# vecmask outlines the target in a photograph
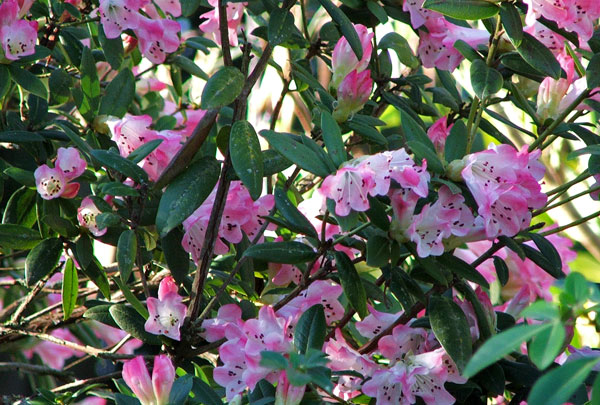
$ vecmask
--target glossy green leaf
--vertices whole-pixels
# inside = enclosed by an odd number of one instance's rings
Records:
[[[409,67],[414,69],[419,65],[419,61],[414,54],[407,40],[399,34],[395,32],[390,32],[383,37],[379,42],[378,47],[381,49],[393,49],[396,53],[401,63]]]
[[[465,378],[469,378],[473,376],[483,369],[494,363],[513,351],[518,349],[522,343],[530,339],[545,330],[550,328],[552,324],[547,324],[521,325],[515,326],[500,333],[487,340],[474,354],[462,373]]]
[[[110,306],[109,311],[114,320],[119,327],[121,329],[130,334],[134,337],[141,340],[146,343],[154,345],[159,345],[161,341],[157,336],[146,332],[144,326],[145,320],[132,306],[121,304]]]
[[[101,265],[96,258],[92,256],[90,262],[85,266],[78,260],[80,267],[81,271],[99,288],[101,293],[107,298],[110,299],[110,288],[107,275]]]
[[[230,104],[235,100],[242,90],[245,80],[244,76],[236,67],[224,67],[209,78],[203,90],[201,97],[201,108],[204,110],[219,108]]]
[[[229,151],[234,170],[248,190],[253,200],[257,200],[260,196],[262,192],[264,167],[260,143],[257,135],[252,125],[247,121],[242,120],[234,123],[231,128],[229,140]]]
[[[499,12],[499,8],[494,2],[486,0],[426,0],[423,5],[423,8],[433,10],[453,18],[464,20],[476,20],[488,18],[495,16]]]
[[[387,147],[388,145],[388,141],[386,137],[380,133],[378,129],[371,125],[367,125],[361,122],[357,122],[350,120],[345,123],[348,127],[367,140],[379,145]]]
[[[455,363],[459,370],[463,370],[472,354],[471,339],[468,322],[464,313],[460,307],[453,300],[439,296],[430,297],[427,311],[432,329],[436,337],[442,346]]]
[[[435,148],[432,142],[426,133],[423,127],[412,117],[408,113],[403,110],[402,109],[400,114],[402,127],[404,133],[407,141],[417,141],[421,143],[435,153]]]
[[[457,120],[453,125],[447,138],[445,145],[445,158],[447,162],[452,162],[453,160],[462,159],[466,153],[467,143],[468,138],[466,124],[461,120]]]
[[[557,274],[562,273],[562,260],[555,246],[543,236],[539,234],[535,233],[529,233],[528,235],[532,240],[540,252],[551,264],[553,268]]]
[[[194,378],[193,381],[192,393],[194,394],[194,399],[197,399],[201,404],[206,405],[222,405],[222,401],[219,395],[206,383],[199,378]]]
[[[342,34],[346,39],[351,48],[355,54],[358,60],[361,60],[363,56],[363,51],[360,39],[352,23],[340,8],[336,6],[329,0],[318,0],[322,5],[335,23],[339,25]]]
[[[484,99],[496,93],[502,88],[503,84],[502,75],[496,70],[490,67],[488,67],[484,61],[477,59],[472,62],[470,72],[471,82],[476,95],[481,99]]]
[[[83,315],[83,318],[88,319],[94,320],[105,324],[115,328],[119,327],[114,320],[111,315],[109,311],[111,304],[105,304],[101,305],[97,305],[88,309]]]
[[[174,228],[166,235],[161,239],[161,246],[169,269],[176,282],[182,285],[189,272],[190,266],[189,254],[184,250],[181,243],[183,236],[182,231],[177,228]]]
[[[566,363],[561,366],[550,371],[541,377],[532,388],[526,402],[530,404],[561,405],[567,402],[571,396],[586,379],[596,365],[600,360],[597,356],[592,358],[583,358],[571,361]]]
[[[25,263],[25,278],[27,286],[32,286],[51,272],[57,266],[63,250],[63,245],[61,240],[57,238],[48,238],[36,245],[28,254]]]
[[[369,266],[378,268],[387,265],[390,261],[390,242],[388,238],[376,235],[371,237],[367,240],[366,261],[367,265]]]
[[[361,279],[354,265],[348,256],[343,252],[335,251],[334,255],[336,262],[337,270],[343,290],[352,308],[354,308],[361,318],[364,319],[368,314],[366,295],[365,289]]]
[[[48,92],[42,80],[32,73],[25,69],[12,64],[7,66],[11,76],[14,81],[20,86],[31,93],[36,95],[44,99],[48,99]]]
[[[562,270],[562,265],[552,260],[538,250],[529,246],[523,243],[521,246],[527,257],[549,274],[553,277],[558,279],[566,277]]]
[[[294,16],[286,9],[282,9],[276,8],[270,15],[268,27],[268,40],[271,46],[276,46],[286,41],[291,38],[295,31]]]
[[[489,290],[489,285],[485,278],[481,274],[481,273],[468,263],[458,257],[451,254],[445,254],[437,258],[437,261],[441,263],[458,276],[467,280],[475,283]]]
[[[121,70],[110,82],[106,89],[106,92],[100,101],[99,114],[109,115],[121,118],[126,114],[130,105],[134,98],[135,92],[135,79],[131,70],[127,68]]]
[[[203,80],[208,81],[209,77],[207,73],[202,70],[195,62],[188,58],[183,55],[178,55],[173,58],[173,63],[179,67],[184,71]]]
[[[180,224],[200,206],[212,191],[217,182],[220,172],[219,164],[216,160],[205,158],[194,163],[172,181],[166,189],[161,198],[158,209],[156,220],[156,225],[162,238],[172,229]]]
[[[419,141],[413,140],[406,142],[406,144],[414,154],[418,161],[427,160],[427,169],[439,174],[444,174],[445,170],[443,164],[440,160],[436,153],[432,150],[425,144]]]
[[[105,150],[93,150],[91,153],[93,157],[99,161],[105,167],[112,169],[126,177],[128,177],[137,182],[148,181],[148,174],[141,168],[131,161],[113,152]]]
[[[320,124],[322,132],[322,136],[328,153],[336,167],[340,167],[347,159],[347,155],[341,131],[337,123],[329,112],[325,111],[321,111],[321,122]]]
[[[8,65],[1,64],[0,67],[0,99],[3,99],[7,92],[11,83],[10,78],[11,77],[10,72],[7,66]]]
[[[288,360],[281,353],[272,351],[262,351],[261,354],[260,366],[275,370],[283,370],[287,368],[288,364]]]
[[[67,320],[75,307],[78,294],[78,280],[77,271],[72,259],[68,259],[64,266],[63,273],[62,289],[61,294],[62,301],[63,319]]]
[[[116,254],[120,276],[123,282],[127,282],[131,274],[135,262],[137,251],[137,239],[134,230],[127,230],[122,232],[118,241]]]
[[[299,211],[297,207],[292,204],[287,195],[280,187],[276,188],[274,193],[275,203],[277,210],[288,223],[290,230],[310,236],[314,238],[318,238],[318,234],[314,227],[306,217]]]
[[[600,87],[600,54],[595,54],[591,59],[587,67],[586,72],[587,88],[591,90],[596,89],[594,88]]]
[[[533,338],[528,348],[528,355],[532,362],[542,371],[552,364],[561,351],[566,337],[565,327],[559,319],[551,323],[552,327],[541,332]]]
[[[515,5],[511,3],[505,2],[500,3],[500,15],[502,24],[505,30],[507,35],[515,47],[517,47],[521,44],[523,36],[523,26],[520,13]]]
[[[124,52],[123,41],[120,36],[116,38],[108,39],[105,34],[101,24],[99,24],[98,28],[98,39],[100,43],[101,48],[107,61],[110,65],[112,69],[119,70],[124,59]]]
[[[261,260],[269,262],[293,264],[308,262],[317,258],[317,254],[311,246],[300,242],[292,241],[287,241],[285,242],[267,242],[260,244],[251,246],[245,250],[243,256]]]
[[[325,341],[327,330],[327,325],[323,306],[318,304],[311,307],[302,314],[297,323],[294,334],[294,344],[296,348],[301,354],[305,354],[309,348],[321,350]]]
[[[259,134],[266,139],[273,148],[286,158],[303,169],[321,177],[325,177],[330,174],[330,170],[326,163],[319,158],[309,147],[293,140],[286,133],[279,133],[268,130],[262,130]]]
[[[89,122],[91,122],[95,116],[98,110],[100,101],[101,89],[94,58],[89,47],[84,47],[81,58],[81,67],[80,65],[81,78],[80,83],[81,87],[82,99],[80,105],[78,102],[78,108],[82,116]]]
[[[505,286],[507,283],[509,279],[509,272],[507,264],[505,263],[503,259],[497,256],[493,256],[493,261],[499,283],[500,282],[501,286]]]
[[[194,377],[190,374],[186,374],[176,379],[173,384],[169,396],[169,404],[184,404],[188,398],[193,385],[193,381]]]
[[[559,79],[561,74],[561,67],[552,52],[533,36],[528,33],[523,33],[523,38],[519,47],[516,48],[518,52],[528,64],[540,72],[555,79]]]
[[[119,278],[113,277],[110,279],[116,284],[123,294],[127,302],[136,310],[138,314],[142,316],[145,320],[149,318],[149,313],[145,305],[135,296],[130,287],[123,282]]]

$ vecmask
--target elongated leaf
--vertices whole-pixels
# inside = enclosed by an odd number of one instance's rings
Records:
[[[499,11],[499,7],[491,1],[483,0],[426,0],[423,5],[423,8],[429,9],[457,19],[466,20],[476,20],[488,18],[495,16]]]
[[[144,326],[145,320],[132,306],[121,304],[110,306],[109,311],[114,320],[120,328],[134,337],[141,340],[146,343],[154,345],[160,344],[160,339],[156,336],[146,332]]]
[[[401,115],[402,128],[406,137],[407,141],[417,141],[421,143],[435,153],[435,148],[432,142],[421,125],[416,121],[407,113],[403,110],[401,110]]]
[[[552,267],[556,270],[557,274],[562,271],[562,260],[555,246],[543,236],[539,234],[533,233],[529,233],[528,235],[532,240],[535,244],[538,249],[545,258],[551,263]]]
[[[201,205],[211,192],[217,182],[220,173],[219,166],[216,160],[205,158],[194,163],[185,171],[173,180],[167,188],[161,198],[158,209],[156,220],[156,225],[162,238],[172,229],[179,225]]]
[[[484,61],[477,59],[471,65],[470,71],[471,83],[476,94],[480,99],[484,99],[500,90],[503,85],[502,75],[496,70],[487,66]]]
[[[361,122],[355,122],[352,120],[345,123],[351,129],[360,135],[373,143],[387,147],[388,143],[387,138],[383,135],[375,127],[371,125],[367,125]]]
[[[541,377],[535,384],[530,392],[527,402],[531,404],[560,405],[564,404],[586,379],[600,359],[597,356],[592,358],[584,358],[571,361],[549,372]]]
[[[112,281],[117,285],[122,292],[127,301],[137,312],[140,315],[145,319],[148,319],[149,313],[145,306],[141,302],[133,293],[129,287],[123,282],[119,279],[115,277],[111,277]]]
[[[502,24],[508,36],[515,47],[517,47],[521,44],[523,36],[523,27],[521,17],[519,12],[515,5],[511,3],[505,2],[500,3],[500,15]]]
[[[68,259],[64,267],[63,273],[62,290],[61,295],[62,301],[63,319],[67,320],[75,307],[78,294],[78,282],[77,271],[72,259]]]
[[[550,50],[534,37],[528,33],[523,33],[523,38],[521,43],[517,50],[518,52],[528,64],[542,73],[547,75],[555,79],[560,79],[561,69],[560,65]]]
[[[464,370],[462,375],[466,378],[470,378],[483,369],[494,363],[513,351],[518,349],[522,343],[530,339],[545,330],[550,328],[551,324],[547,324],[523,325],[519,325],[506,330],[494,336],[485,342],[474,354]]]
[[[361,60],[363,56],[363,51],[360,39],[353,25],[346,15],[336,6],[329,0],[318,0],[323,6],[334,22],[339,25],[342,35],[345,37],[358,60]]]
[[[330,174],[330,170],[326,163],[317,157],[310,148],[300,143],[293,140],[285,134],[268,130],[260,131],[260,135],[266,139],[272,147],[282,155],[303,169],[321,177],[325,177]]]
[[[194,394],[194,398],[198,400],[205,405],[222,405],[223,402],[218,394],[206,383],[199,378],[193,378],[193,384],[192,391]]]
[[[201,98],[201,108],[204,110],[219,108],[227,105],[233,102],[241,92],[245,79],[242,73],[235,67],[228,66],[223,68],[210,77],[203,90]]]
[[[426,160],[427,164],[427,168],[436,173],[440,174],[444,174],[444,167],[442,163],[437,156],[435,152],[430,149],[426,145],[419,141],[412,140],[406,143],[411,150],[414,154],[417,159],[421,161]]]
[[[555,262],[550,261],[549,258],[539,251],[523,243],[521,246],[527,257],[549,274],[553,277],[558,279],[566,277],[562,270],[562,266]]]
[[[101,293],[108,299],[110,299],[110,288],[107,275],[101,265],[93,255],[90,262],[85,267],[79,262],[81,271],[99,288]]]
[[[478,284],[487,289],[489,289],[489,285],[485,278],[472,266],[468,263],[457,257],[451,254],[445,254],[437,258],[438,262],[442,263],[444,265],[451,271],[457,275],[467,280]]]
[[[264,167],[260,144],[258,137],[252,125],[247,121],[236,121],[231,128],[229,142],[229,149],[232,163],[236,173],[248,190],[253,200],[257,200],[260,196],[262,191]]]
[[[99,114],[109,115],[121,118],[126,114],[130,104],[133,100],[135,93],[135,79],[133,74],[130,69],[127,68],[120,71],[114,79],[112,79],[106,89],[106,92],[100,101]]]
[[[188,398],[193,385],[193,381],[194,377],[190,374],[186,374],[176,379],[173,384],[169,396],[169,404],[184,404]]]
[[[286,41],[291,38],[295,31],[294,16],[286,9],[281,9],[277,8],[271,13],[268,28],[268,39],[271,46],[276,46]]]
[[[137,182],[146,181],[148,180],[148,175],[144,170],[131,161],[115,153],[105,150],[93,150],[91,153],[94,158],[98,160],[101,164],[122,174],[127,177],[128,177]]]
[[[360,277],[353,263],[345,253],[336,251],[334,254],[338,273],[343,290],[351,306],[356,310],[360,317],[364,319],[368,314],[365,289]]]
[[[177,55],[174,59],[174,63],[178,66],[183,70],[192,75],[207,81],[209,80],[208,74],[201,69],[195,62],[186,57],[182,55]]]
[[[451,129],[446,141],[445,146],[444,156],[447,162],[451,162],[454,160],[463,158],[466,152],[467,142],[467,130],[466,126],[462,120],[458,120],[460,121],[456,121]]]
[[[312,349],[321,350],[325,341],[326,331],[326,320],[323,306],[318,304],[311,307],[301,315],[296,326],[294,334],[294,344],[296,348],[301,354],[305,354],[308,349]]]
[[[345,147],[339,126],[330,113],[326,111],[321,111],[321,122],[322,136],[329,155],[336,166],[338,167],[347,160],[347,156]]]
[[[98,31],[98,38],[103,52],[105,56],[106,60],[114,70],[119,70],[124,59],[124,51],[123,42],[121,38],[119,37],[111,39],[107,39],[101,24],[100,23]]]
[[[11,76],[14,81],[20,86],[31,93],[36,95],[44,99],[48,99],[48,93],[46,88],[43,82],[39,78],[29,71],[11,64],[8,67]]]
[[[25,277],[27,286],[32,286],[51,272],[58,264],[61,255],[63,251],[63,245],[61,240],[57,238],[48,238],[35,246],[28,254],[25,263]]]
[[[89,47],[84,47],[82,52],[80,69],[81,75],[81,87],[82,99],[80,105],[78,102],[78,108],[83,117],[89,122],[93,119],[98,111],[100,100],[101,89],[94,58]]]
[[[412,50],[406,39],[399,34],[394,32],[390,32],[383,37],[379,42],[379,49],[393,49],[396,53],[400,61],[405,65],[411,68],[415,68],[418,66],[419,62]]]
[[[181,243],[183,236],[182,231],[177,228],[176,227],[161,239],[161,246],[169,269],[172,275],[178,284],[182,284],[184,281],[190,269],[190,262],[188,253],[183,248]]]
[[[252,246],[245,250],[243,256],[263,260],[268,262],[294,264],[307,262],[313,260],[317,257],[317,254],[312,247],[300,242],[289,241],[285,242],[267,242]]]
[[[444,297],[434,296],[429,298],[428,311],[429,319],[433,331],[436,337],[451,358],[453,359],[459,370],[463,370],[472,354],[471,341],[468,322],[464,313],[460,307],[452,300]]]
[[[543,370],[552,364],[556,358],[560,353],[562,347],[566,336],[565,327],[559,319],[552,323],[552,327],[540,333],[533,338],[528,348],[529,359],[541,370]]]
[[[499,283],[500,281],[501,286],[505,286],[507,283],[509,279],[509,272],[507,264],[505,263],[503,259],[497,256],[493,256],[494,265],[498,279]]]
[[[291,202],[282,188],[276,188],[274,193],[275,199],[275,204],[278,211],[289,224],[291,230],[316,238],[318,238],[318,234],[314,227],[310,222]]]
[[[600,86],[600,54],[595,54],[590,61],[587,67],[586,72],[587,88],[592,90]]]
[[[135,233],[133,230],[127,230],[122,232],[118,241],[116,254],[120,276],[123,282],[127,282],[131,274],[135,261],[137,250],[137,241]]]
[[[89,308],[82,316],[87,319],[91,319],[105,324],[115,328],[119,327],[114,320],[111,315],[109,311],[111,304],[102,304],[104,305],[99,305]]]
[[[0,66],[0,99],[3,99],[6,94],[8,91],[9,86],[11,83],[10,79],[11,77],[10,72],[7,66],[3,64],[1,65]]]

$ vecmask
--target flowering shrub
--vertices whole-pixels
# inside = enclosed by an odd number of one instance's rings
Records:
[[[597,205],[600,177],[598,113],[600,109],[600,2],[588,0],[381,0],[253,1],[197,0],[4,0],[0,5],[0,181],[3,212],[0,239],[0,402],[43,404],[286,404],[579,404],[600,402],[598,316],[600,242]]]

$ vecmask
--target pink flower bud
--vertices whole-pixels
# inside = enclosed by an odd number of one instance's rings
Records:
[[[167,295],[167,294],[172,293],[176,294],[178,293],[178,289],[177,285],[174,280],[172,276],[166,276],[160,283],[158,292],[158,296],[160,300],[164,300]]]
[[[57,152],[57,159],[55,163],[56,167],[61,169],[67,181],[73,180],[81,175],[85,170],[87,165],[85,160],[81,158],[79,151],[75,147],[64,148],[60,147]]]
[[[122,373],[123,379],[139,400],[144,405],[149,405],[154,404],[155,397],[151,379],[149,373],[142,356],[138,356],[124,364]]]
[[[154,360],[154,366],[152,376],[152,383],[154,394],[156,400],[155,405],[166,405],[169,401],[169,396],[175,377],[175,369],[170,359],[165,355],[157,355]]]
[[[373,82],[370,76],[370,70],[365,70],[359,73],[356,69],[344,78],[338,88],[338,105],[333,114],[334,118],[339,122],[343,122],[351,115],[361,110],[364,105],[369,99],[373,86]]]
[[[361,72],[366,69],[370,60],[372,52],[372,46],[371,41],[373,37],[374,33],[369,33],[367,27],[357,23],[354,27],[359,37],[363,51],[363,56],[360,61],[357,58],[345,37],[341,37],[335,47],[332,56],[332,67],[333,75],[330,86],[336,89],[345,77],[354,70]]]
[[[444,154],[445,142],[448,135],[449,135],[450,131],[454,124],[448,125],[446,116],[439,118],[428,130],[427,134],[433,143],[438,154]]]

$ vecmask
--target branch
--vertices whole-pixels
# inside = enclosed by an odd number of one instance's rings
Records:
[[[0,362],[0,369],[4,370],[13,369],[20,371],[36,374],[49,375],[61,378],[72,378],[72,373],[62,371],[58,370],[45,366],[25,363],[11,362]]]

